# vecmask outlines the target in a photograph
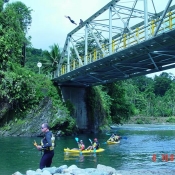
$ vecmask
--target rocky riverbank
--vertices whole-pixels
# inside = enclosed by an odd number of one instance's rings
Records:
[[[57,168],[58,167],[53,167],[41,169],[37,169],[36,171],[31,170],[27,170],[26,173],[26,175],[58,175],[62,174],[67,175],[120,175],[122,174],[118,174],[116,170],[115,169],[111,167],[98,164],[97,167],[98,168],[87,168],[83,169],[79,168],[75,165],[72,165],[68,167],[67,165],[63,165]],[[15,172],[15,173],[11,175],[24,175],[19,172]]]
[[[171,175],[175,174],[175,169],[169,169],[147,170],[142,169],[140,170],[115,170],[115,169],[111,167],[99,164],[98,163],[97,168],[87,168],[83,169],[79,168],[75,165],[72,165],[69,167],[66,165],[61,166],[57,168],[57,167],[44,168],[43,170],[39,169],[38,169],[35,171],[31,170],[27,170],[26,173],[26,175],[58,175],[62,174],[67,175],[144,175],[142,174],[147,175]],[[17,171],[13,174],[11,175],[24,175]]]

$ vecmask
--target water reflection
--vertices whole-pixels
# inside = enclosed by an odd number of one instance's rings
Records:
[[[85,162],[86,161],[97,162],[97,158],[96,153],[90,154],[83,154],[69,153],[64,153],[64,160],[67,161],[71,160],[75,160],[75,162]]]

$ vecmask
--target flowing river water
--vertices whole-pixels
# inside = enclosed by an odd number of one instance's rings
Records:
[[[124,125],[114,129],[109,133],[99,134],[97,135],[87,134],[75,136],[84,141],[86,147],[90,145],[89,138],[94,139],[92,138],[97,137],[100,143],[101,147],[105,149],[105,151],[100,153],[85,155],[70,155],[64,154],[63,149],[68,147],[69,148],[78,147],[74,136],[56,138],[55,154],[52,165],[58,167],[62,165],[67,165],[69,166],[73,164],[77,165],[80,168],[96,168],[97,164],[101,164],[112,167],[118,170],[145,169],[174,169],[175,163],[174,157],[175,151],[175,125]],[[35,140],[39,143],[41,138],[23,137],[0,137],[0,146],[1,150],[0,157],[0,174],[5,175],[10,175],[15,172],[18,171],[25,174],[26,170],[35,170],[38,168],[40,159],[42,154],[34,148],[33,144],[33,140]],[[107,145],[106,141],[110,136],[111,133],[116,133],[124,137],[122,138],[120,143],[115,145]]]

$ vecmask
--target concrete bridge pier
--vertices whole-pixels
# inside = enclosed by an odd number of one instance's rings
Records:
[[[74,114],[73,116],[76,120],[77,125],[79,129],[86,130],[87,128],[87,122],[88,124],[87,115],[87,110],[85,101],[85,97],[86,93],[85,88],[66,87],[62,86],[61,88],[62,96],[63,100],[66,101],[68,100],[73,104],[74,108]]]

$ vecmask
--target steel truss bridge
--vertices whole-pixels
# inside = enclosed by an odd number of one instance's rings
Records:
[[[143,0],[141,1],[137,0],[129,1],[126,6],[120,5],[120,0],[113,0],[106,5],[85,21],[68,34],[65,43],[58,66],[58,68],[53,74],[52,80],[60,86],[78,86],[83,87],[99,85],[148,74],[173,68],[175,68],[175,6],[173,0],[158,0],[160,4],[164,1],[165,5],[163,10],[157,13],[155,0]],[[137,7],[143,7],[142,11]]]

